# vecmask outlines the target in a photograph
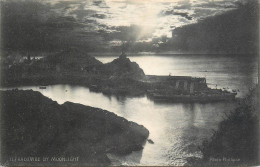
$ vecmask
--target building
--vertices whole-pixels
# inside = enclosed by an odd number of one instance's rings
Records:
[[[203,90],[207,88],[206,78],[200,78],[185,76],[161,76],[147,75],[146,82],[152,83],[151,84],[154,89],[165,89],[165,91],[171,91],[184,94],[192,94],[196,92],[196,91],[200,91]]]

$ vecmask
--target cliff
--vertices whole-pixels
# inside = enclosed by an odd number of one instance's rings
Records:
[[[136,150],[141,150],[143,145],[150,132],[142,126],[118,116],[113,113],[100,109],[69,102],[60,105],[48,98],[37,92],[30,90],[23,91],[19,90],[0,91],[1,99],[1,122],[2,160],[1,165],[63,165],[67,164],[80,165],[109,165],[110,161],[106,155],[108,153],[113,153],[122,155],[130,153]],[[10,158],[19,157],[30,157],[28,156],[39,157],[79,157],[78,161],[69,162],[55,161],[39,162],[23,162],[11,161]]]

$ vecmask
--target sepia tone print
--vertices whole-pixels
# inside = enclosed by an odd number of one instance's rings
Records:
[[[1,0],[1,60],[0,82],[1,138],[1,166],[170,166],[259,166],[258,109],[259,4],[258,0]]]

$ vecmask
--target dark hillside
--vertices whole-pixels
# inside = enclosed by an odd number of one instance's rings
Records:
[[[25,91],[16,90],[0,91],[1,99],[1,135],[2,143],[1,147],[2,159],[1,165],[48,165],[66,165],[70,164],[77,165],[109,165],[110,161],[106,154],[113,153],[124,155],[136,150],[142,150],[142,146],[149,134],[148,130],[142,126],[118,116],[113,113],[100,109],[73,103],[67,102],[61,105],[37,92],[29,90]],[[50,161],[46,162],[41,161],[39,162],[25,162],[9,161],[15,157],[75,157],[79,157],[79,161],[69,162]]]
[[[87,67],[97,66],[98,65],[102,65],[103,63],[98,60],[94,57],[90,56],[84,52],[79,50],[79,49],[74,48],[70,48],[56,54],[47,56],[47,57],[42,60],[45,64],[47,63],[51,64],[55,66],[59,65],[60,67],[61,68],[67,70],[82,70]]]

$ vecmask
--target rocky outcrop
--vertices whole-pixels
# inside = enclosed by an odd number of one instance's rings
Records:
[[[145,73],[143,71],[136,62],[131,62],[130,59],[124,56],[120,56],[120,57],[116,59],[109,63],[105,64],[106,71],[109,72],[112,77],[127,78],[137,79],[141,79],[145,77]]]
[[[2,160],[1,165],[63,165],[67,164],[76,165],[109,165],[110,161],[107,156],[107,153],[126,154],[143,149],[142,145],[146,140],[149,134],[148,130],[142,126],[118,116],[113,113],[100,109],[69,102],[60,105],[39,93],[31,90],[22,91],[21,90],[0,91],[1,99],[1,122]],[[17,157],[39,157],[41,161],[21,161],[19,162],[11,159]],[[78,157],[78,161],[51,161],[52,157],[72,158]],[[50,157],[49,161],[43,162],[43,157]]]

